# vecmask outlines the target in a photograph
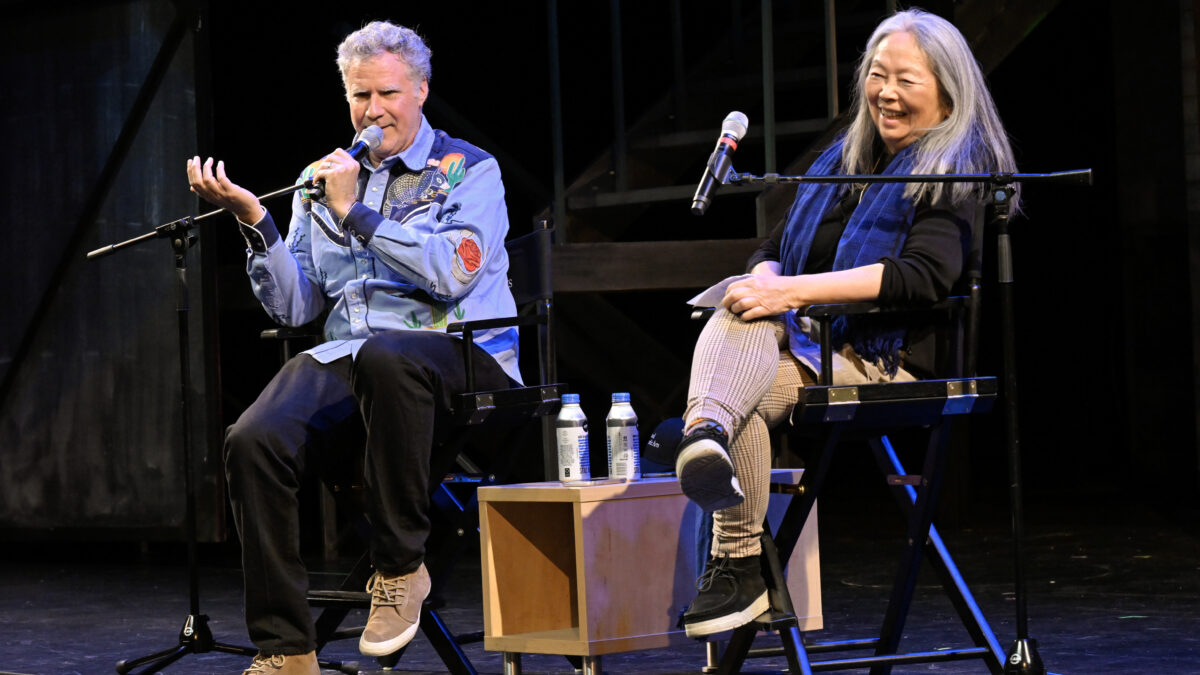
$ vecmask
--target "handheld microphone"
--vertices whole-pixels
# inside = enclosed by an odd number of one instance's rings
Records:
[[[355,141],[346,151],[354,160],[360,160],[366,154],[378,148],[383,142],[384,133],[381,128],[376,125],[372,125],[362,130]],[[315,181],[305,180],[306,199],[320,199],[324,196],[325,186],[324,179]],[[316,166],[316,162],[312,166]]]
[[[367,153],[376,150],[383,142],[384,133],[377,125],[371,125],[363,130],[352,145],[345,151],[358,161]]]
[[[703,215],[711,202],[711,196],[718,184],[723,183],[731,167],[731,159],[738,143],[747,131],[749,122],[746,115],[736,110],[727,115],[722,125],[722,134],[707,163],[706,168],[693,199],[691,210],[694,215]]]

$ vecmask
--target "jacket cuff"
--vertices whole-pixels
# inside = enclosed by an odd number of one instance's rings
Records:
[[[238,226],[250,249],[257,253],[265,253],[276,242],[280,240],[281,236],[269,212],[264,208],[260,220],[252,225],[244,223],[238,220]]]
[[[360,202],[356,202],[343,219],[341,223],[342,228],[349,233],[362,244],[366,245],[374,235],[377,229],[383,220],[383,216]]]

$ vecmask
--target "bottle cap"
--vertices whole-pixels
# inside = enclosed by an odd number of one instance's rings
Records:
[[[613,393],[611,399],[612,403],[625,402],[630,402],[630,394],[626,392],[619,393]]]
[[[579,394],[571,394],[561,394],[561,404],[580,404],[580,399]]]

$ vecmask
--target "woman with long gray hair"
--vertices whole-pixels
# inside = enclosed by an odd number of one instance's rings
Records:
[[[729,285],[720,306],[704,328],[695,348],[683,436],[675,463],[684,493],[713,516],[713,541],[698,595],[683,618],[687,635],[697,637],[729,630],[748,622],[767,609],[768,599],[759,564],[761,526],[766,513],[771,452],[768,429],[788,419],[801,387],[815,384],[820,367],[819,347],[795,310],[814,304],[867,301],[893,305],[930,303],[949,296],[961,278],[971,244],[971,224],[985,191],[979,184],[879,183],[860,185],[802,183],[787,216],[747,264],[750,276]],[[979,173],[1016,171],[1011,149],[979,67],[961,33],[946,20],[918,9],[891,15],[876,28],[857,67],[851,125],[812,164],[809,175]],[[839,384],[913,380],[933,369],[932,328],[877,320],[869,322],[839,320],[833,326],[833,381]]]

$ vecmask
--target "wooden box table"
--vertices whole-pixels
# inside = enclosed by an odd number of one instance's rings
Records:
[[[479,489],[485,650],[505,652],[505,672],[519,672],[519,653],[560,654],[584,657],[584,671],[599,672],[599,655],[680,644],[688,640],[675,623],[695,594],[697,525],[702,512],[681,493],[677,479],[647,478],[633,483],[598,481],[570,486],[552,482],[483,487]],[[809,576],[801,588],[817,585],[815,528],[808,526],[797,551],[811,553],[811,559],[800,565]],[[813,603],[793,595],[804,630],[820,627],[818,589],[815,616],[803,617]],[[795,555],[790,576],[796,576]]]

